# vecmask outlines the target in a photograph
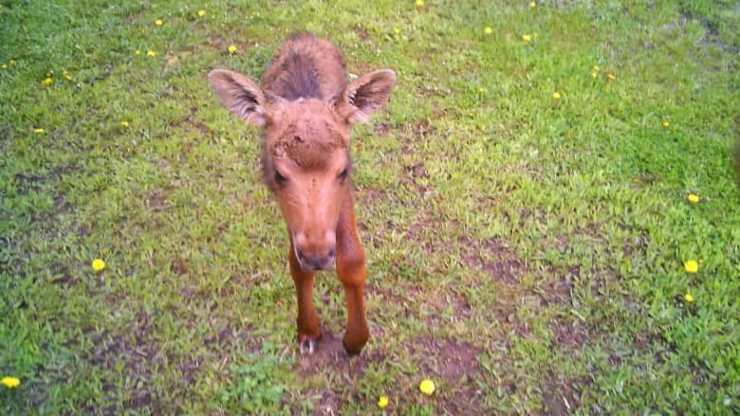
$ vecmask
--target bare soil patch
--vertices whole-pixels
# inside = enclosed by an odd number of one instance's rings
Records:
[[[519,275],[525,270],[523,261],[500,239],[491,239],[481,242],[464,237],[459,240],[464,251],[461,259],[466,266],[478,269],[486,273],[496,281],[508,284],[516,284],[519,280]]]
[[[317,344],[313,354],[308,354],[300,355],[298,359],[296,368],[299,374],[306,376],[318,373],[326,369],[330,369],[336,372],[345,374],[353,378],[360,376],[363,374],[367,366],[371,363],[381,362],[385,359],[385,355],[379,351],[364,351],[360,354],[356,356],[349,356],[344,349],[341,337],[335,335],[330,331],[322,327],[322,336]]]

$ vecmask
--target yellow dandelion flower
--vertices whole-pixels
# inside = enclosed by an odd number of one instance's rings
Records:
[[[609,73],[607,76],[608,79],[612,81],[616,80],[616,75],[612,74],[614,73]]]
[[[684,263],[684,268],[687,273],[697,273],[699,267],[698,263],[694,260],[689,260]]]
[[[690,203],[695,204],[699,202],[700,201],[700,197],[697,195],[693,193],[689,193],[691,194],[688,194],[687,199]]]
[[[135,50],[134,54],[136,55],[140,55],[141,53],[141,51],[137,49],[138,50]]]
[[[202,17],[206,15],[206,11],[202,9],[200,10],[198,10],[197,15],[200,17]]]
[[[684,296],[684,300],[688,303],[693,303],[695,299],[694,299],[693,295],[689,292],[687,292]]]
[[[48,77],[41,81],[42,86],[48,86],[52,85],[53,81],[54,80],[50,77]]]
[[[34,128],[33,131],[34,133],[39,134],[43,134],[45,131],[45,129],[41,128]]]
[[[91,266],[94,271],[99,272],[105,269],[106,265],[104,261],[104,260],[97,258],[92,261]]]
[[[164,22],[163,21],[162,19],[156,19],[154,22],[155,25],[158,26],[162,26]]]
[[[535,1],[532,1],[529,3],[529,7],[532,8],[536,8],[537,5]]]
[[[596,71],[595,71],[591,72],[592,79],[593,78],[597,78],[598,74]]]
[[[124,128],[128,128],[129,126],[129,122],[125,121],[121,121],[120,124],[120,126]]]
[[[484,33],[487,34],[491,34],[493,33],[493,29],[489,26],[486,26],[484,29]]]
[[[388,406],[389,402],[389,398],[387,396],[383,395],[381,395],[378,400],[377,404],[380,409],[384,409]]]
[[[152,51],[151,49],[147,51],[147,56],[152,57],[158,56],[157,55],[157,54],[153,49]]]
[[[552,94],[552,98],[555,100],[560,100],[561,96],[561,94],[557,91]]]
[[[424,5],[424,1],[422,0],[416,0],[416,2],[415,3],[417,7],[423,7]]]
[[[4,69],[8,68],[8,65],[7,64],[3,64],[1,65],[2,69]]]
[[[229,45],[227,49],[230,55],[231,54],[235,54],[238,50],[237,46],[233,45]]]
[[[419,386],[420,391],[424,394],[428,396],[430,396],[434,393],[435,389],[435,385],[433,381],[429,379],[426,379],[422,380]]]
[[[530,42],[532,40],[532,36],[527,34],[525,34],[521,36],[522,41],[526,43]]]
[[[9,389],[13,389],[18,387],[21,383],[20,379],[16,377],[7,376],[0,379],[0,383],[4,386]]]
[[[16,65],[16,61],[11,59],[9,62],[10,67],[11,66],[15,66]]]
[[[668,128],[670,125],[669,121],[665,120],[663,120],[661,124],[663,128]]]

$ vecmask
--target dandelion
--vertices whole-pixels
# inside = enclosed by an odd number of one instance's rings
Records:
[[[64,72],[63,70],[63,76],[66,80],[70,81],[72,80],[72,76],[65,70]]]
[[[50,77],[44,78],[41,82],[42,85],[47,87],[51,85],[52,85],[53,81],[54,80]]]
[[[121,121],[120,124],[121,127],[124,128],[128,128],[129,126],[129,122],[125,121]]]
[[[486,26],[484,29],[484,33],[488,35],[492,34],[493,33],[493,29],[489,26]]]
[[[595,65],[592,67],[592,71],[595,72],[601,71],[600,70],[599,66]]]
[[[558,93],[557,91],[552,94],[552,98],[555,100],[560,100],[561,96],[559,92]]]
[[[607,76],[608,80],[612,81],[616,80],[616,75],[612,74],[614,73],[611,73],[607,74]]]
[[[693,295],[689,292],[687,292],[684,296],[684,301],[685,299],[686,303],[693,303],[695,299],[694,299]]]
[[[3,69],[7,69],[8,67],[8,65],[6,64],[2,64],[0,67]]]
[[[9,62],[10,67],[11,66],[15,66],[16,65],[16,61],[11,59]]]
[[[522,41],[525,43],[527,43],[531,41],[532,39],[532,35],[525,34],[521,36]]]
[[[429,379],[426,379],[422,380],[419,386],[420,391],[424,394],[428,396],[430,396],[434,393],[435,389],[435,386],[433,381]]]
[[[697,195],[693,193],[689,193],[691,194],[688,194],[687,199],[690,203],[695,204],[699,202],[700,201],[700,197]]]
[[[0,383],[4,386],[9,389],[13,389],[18,387],[21,383],[20,379],[16,377],[7,376],[0,379]]]
[[[669,121],[665,120],[663,120],[661,124],[663,128],[668,128],[670,125]]]
[[[697,262],[694,260],[689,260],[685,262],[684,263],[684,268],[687,273],[697,273],[699,267]]]
[[[529,3],[529,7],[532,8],[536,8],[537,5],[535,1],[532,1]]]
[[[152,51],[151,49],[147,51],[147,56],[152,57],[158,56],[157,55],[157,54],[153,49]]]
[[[92,261],[91,265],[92,269],[96,272],[99,272],[105,269],[106,265],[104,261],[104,260],[97,258]]]
[[[234,54],[236,53],[238,49],[237,46],[233,45],[229,45],[227,49],[229,53],[230,54]]]
[[[389,402],[389,398],[387,396],[383,395],[381,395],[378,400],[377,404],[380,409],[384,409],[388,406]]]
[[[597,78],[598,74],[598,72],[594,71],[592,71],[591,74],[592,78]]]
[[[202,17],[206,15],[206,11],[202,9],[200,10],[198,10],[197,15],[200,17]]]
[[[155,25],[158,26],[162,26],[163,24],[163,20],[161,19],[156,19],[154,22]]]
[[[415,5],[416,3],[416,6],[420,8],[424,6],[424,1],[422,0],[416,0]]]
[[[45,129],[41,128],[34,128],[33,131],[34,133],[39,134],[43,134],[45,131]]]
[[[141,51],[137,49],[138,50],[135,50],[134,54],[137,55],[137,56],[141,54]]]

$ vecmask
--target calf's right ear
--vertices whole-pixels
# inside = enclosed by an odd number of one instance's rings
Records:
[[[242,119],[257,126],[264,126],[267,121],[267,115],[265,111],[265,98],[264,94],[259,86],[246,76],[232,71],[220,69],[216,69],[211,71],[208,75],[209,82],[211,87],[218,96],[221,103],[233,113]]]

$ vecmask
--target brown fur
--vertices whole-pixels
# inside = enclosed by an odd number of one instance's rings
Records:
[[[370,336],[365,317],[364,290],[366,271],[364,252],[356,228],[349,176],[351,164],[349,150],[351,124],[360,121],[366,121],[370,114],[385,105],[395,82],[395,74],[389,70],[373,71],[348,84],[342,53],[330,42],[305,33],[293,36],[284,43],[263,76],[260,87],[243,75],[228,70],[214,70],[208,75],[211,85],[225,106],[242,119],[264,128],[262,166],[265,182],[275,195],[287,224],[290,238],[289,262],[298,297],[298,338],[301,345],[312,345],[320,335],[318,319],[311,298],[315,271],[329,267],[336,257],[337,273],[345,288],[348,312],[347,330],[343,343],[348,352],[358,353]]]

